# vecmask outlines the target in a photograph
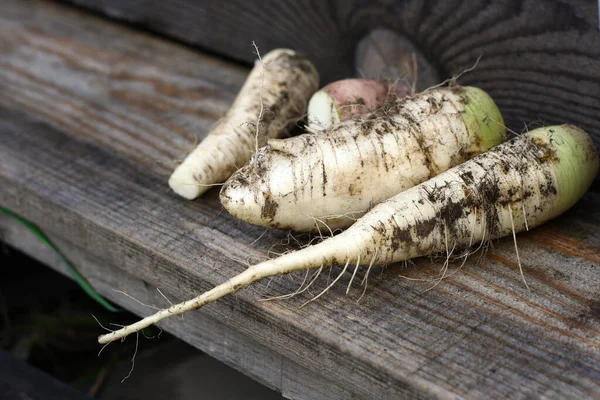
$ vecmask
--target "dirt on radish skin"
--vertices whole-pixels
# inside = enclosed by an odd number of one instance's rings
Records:
[[[387,102],[398,100],[413,94],[411,88],[400,84],[393,84],[387,81],[368,79],[345,79],[328,84],[313,95],[309,101],[307,114],[308,122],[307,131],[317,132],[331,127],[343,121],[355,118],[363,114],[373,111]]]
[[[220,198],[225,209],[236,218],[253,224],[299,231],[311,231],[346,228],[374,205],[473,157],[505,140],[506,134],[501,114],[491,98],[479,88],[455,86],[434,89],[394,103],[358,119],[346,121],[318,134],[308,134],[281,140],[271,140],[243,167],[234,174],[221,189]]]
[[[319,79],[318,73],[309,60],[288,49],[278,49],[270,52],[257,62],[240,91],[235,101],[225,116],[217,122],[208,135],[174,172],[169,179],[169,185],[176,193],[188,199],[194,199],[215,185],[222,183],[241,166],[247,162],[256,149],[265,145],[268,140],[283,135],[304,115],[310,96],[318,89]]]
[[[539,225],[559,215],[575,204],[590,186],[598,172],[599,157],[589,136],[579,128],[567,125],[536,129],[498,146],[470,160],[379,204],[347,230],[320,243],[253,266],[224,283],[193,299],[170,307],[127,327],[99,337],[99,343],[108,343],[138,331],[165,318],[196,309],[247,286],[261,279],[300,270],[343,265],[342,274],[352,265],[381,265],[454,249],[466,248],[477,243],[513,234]]]

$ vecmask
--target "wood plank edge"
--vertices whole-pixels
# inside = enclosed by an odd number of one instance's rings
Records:
[[[204,313],[194,312],[185,315],[183,319],[179,318],[167,319],[159,324],[161,328],[202,351],[259,382],[282,393],[284,397],[292,399],[302,399],[319,398],[337,399],[360,398],[355,394],[351,393],[318,375],[230,328]],[[148,314],[148,308],[114,290],[118,286],[120,291],[127,287],[127,292],[141,302],[147,304],[161,304],[165,301],[155,288],[131,275],[88,254],[80,248],[50,233],[46,232],[51,239],[66,256],[101,294],[118,305],[140,316]],[[36,238],[26,227],[7,215],[0,214],[0,240],[40,262],[70,278],[71,276],[59,257]],[[179,301],[166,293],[164,294],[172,301]]]

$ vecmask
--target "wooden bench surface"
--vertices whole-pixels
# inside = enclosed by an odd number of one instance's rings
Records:
[[[219,205],[216,190],[192,203],[172,194],[165,182],[172,169],[227,109],[246,76],[247,68],[59,4],[40,1],[6,0],[0,3],[0,204],[28,218],[45,229],[103,295],[144,316],[153,311],[112,290],[123,290],[145,303],[162,307],[168,304],[154,288],[159,288],[173,301],[190,298],[242,271],[247,265],[265,259],[273,245],[279,250],[288,233],[254,227],[233,219]],[[316,302],[299,308],[311,296],[303,294],[286,301],[259,302],[260,297],[294,292],[305,276],[297,273],[265,282],[184,316],[160,324],[176,335],[292,398],[459,398],[587,398],[600,397],[600,193],[591,190],[579,204],[557,220],[518,236],[519,251],[530,290],[526,288],[517,269],[513,240],[496,241],[485,256],[474,255],[463,268],[433,287],[443,260],[417,260],[413,266],[392,266],[371,275],[367,292],[359,303],[362,287],[355,286],[346,297],[347,276]],[[0,218],[0,232],[4,240],[61,269],[53,258],[24,238],[26,234],[6,218]],[[324,273],[315,285],[326,287],[328,276]]]
[[[471,72],[462,76],[460,83],[481,87],[489,93],[498,104],[509,127],[519,132],[527,125],[573,123],[589,132],[600,146],[600,46],[598,2],[593,0],[529,0],[507,1],[473,0],[330,0],[324,1],[302,0],[227,0],[227,7],[219,0],[190,1],[186,0],[155,1],[151,0],[62,0],[86,7],[113,18],[151,30],[230,58],[251,63],[255,58],[250,46],[251,39],[263,48],[292,47],[308,54],[315,63],[324,81],[345,78],[355,72],[362,72],[366,60],[357,59],[359,42],[374,29],[383,28],[399,33],[417,47],[442,78],[449,78],[477,65]],[[403,61],[396,48],[387,48],[377,41],[375,53],[384,57],[387,64],[396,65]]]

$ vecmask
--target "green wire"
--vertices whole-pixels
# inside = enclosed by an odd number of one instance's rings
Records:
[[[71,263],[43,232],[36,225],[10,210],[1,206],[0,207],[0,211],[12,217],[26,227],[30,231],[44,244],[55,252],[66,266],[72,276],[79,286],[93,299],[100,304],[107,310],[113,312],[117,312],[122,311],[112,305],[94,289],[80,273],[76,269]]]

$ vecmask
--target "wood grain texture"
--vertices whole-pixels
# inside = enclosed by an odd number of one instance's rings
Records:
[[[176,0],[168,2],[145,0],[65,0],[178,39],[235,59],[251,62],[254,57],[250,44],[251,39],[257,42],[263,51],[278,47],[292,47],[305,52],[312,58],[326,81],[351,75],[357,43],[369,32],[377,28],[388,28],[405,35],[438,69],[442,78],[448,78],[473,66],[480,55],[481,59],[474,71],[463,76],[459,82],[484,88],[497,101],[509,127],[520,132],[526,124],[573,123],[592,133],[597,146],[600,142],[600,42],[597,2],[592,0],[476,0],[467,2],[458,0],[375,1],[353,0],[244,1]]]
[[[214,192],[196,202],[180,201],[166,186],[170,160],[190,148],[196,134],[201,137],[231,101],[246,72],[230,64],[52,3],[4,0],[0,7],[0,203],[27,217],[47,231],[93,257],[96,273],[106,275],[107,285],[118,285],[119,272],[165,291],[177,299],[188,299],[243,270],[246,264],[261,260],[286,232],[270,232],[238,222],[221,211]],[[258,302],[262,294],[275,295],[293,292],[305,275],[295,274],[262,283],[191,314],[219,321],[220,325],[203,325],[204,335],[219,338],[230,330],[360,398],[539,398],[591,398],[600,396],[600,259],[600,195],[592,192],[567,215],[519,237],[519,248],[531,292],[526,289],[519,277],[512,240],[499,240],[485,257],[473,256],[464,267],[432,288],[441,264],[439,259],[419,260],[411,267],[392,266],[372,275],[365,296],[357,303],[363,288],[353,287],[350,296],[343,296],[349,276],[319,300],[299,309],[309,293],[288,301]],[[177,319],[165,323],[178,335],[191,342],[198,328],[179,324]],[[243,365],[252,350],[241,346],[234,350],[231,365]],[[315,284],[324,289],[328,279],[325,273]],[[408,281],[400,274],[429,281]],[[111,74],[114,68],[125,76]]]
[[[275,352],[257,343],[247,336],[241,334],[233,327],[227,326],[208,315],[200,313],[193,313],[181,318],[166,321],[160,326],[205,352],[267,386],[281,392],[284,397],[296,399],[325,399],[340,400],[358,397],[347,391],[338,387],[324,377],[317,375]],[[102,295],[125,308],[140,315],[146,314],[151,309],[139,303],[160,307],[168,305],[164,297],[150,284],[100,260],[78,247],[50,233],[51,240]],[[0,241],[8,244],[70,278],[71,276],[65,265],[55,252],[39,241],[28,229],[11,217],[0,213]],[[160,290],[172,302],[179,300],[171,294]],[[127,296],[116,291],[127,292]],[[111,321],[100,321],[106,325]],[[140,344],[142,349],[144,345],[143,339]]]

